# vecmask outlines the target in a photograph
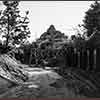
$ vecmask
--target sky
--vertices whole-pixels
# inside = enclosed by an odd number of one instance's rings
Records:
[[[69,36],[73,34],[75,34],[75,31],[74,33],[73,28],[77,27],[78,24],[81,24],[83,19],[84,19],[85,13],[89,8],[92,2],[93,4],[93,1],[21,1],[19,5],[19,7],[21,11],[22,14],[26,14],[24,12],[28,10],[29,10],[29,14],[28,16],[30,21],[29,26],[31,32],[31,36],[29,40],[30,42],[36,39],[36,38],[40,38],[38,37],[47,30],[51,24],[55,26],[55,28],[63,33],[64,33]],[[0,4],[0,9],[2,9],[2,4]]]

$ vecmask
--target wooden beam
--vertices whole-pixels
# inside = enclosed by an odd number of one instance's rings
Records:
[[[86,70],[89,70],[90,68],[90,64],[89,59],[90,53],[88,49],[87,52],[87,66]]]
[[[94,61],[93,70],[96,70],[96,58],[97,52],[95,48],[94,51]]]

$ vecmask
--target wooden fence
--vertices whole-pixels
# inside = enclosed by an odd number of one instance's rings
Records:
[[[64,61],[66,61],[65,67],[66,66],[77,67],[81,68],[85,70],[92,71],[100,71],[100,48],[92,48],[82,49],[78,51],[78,50],[75,49],[77,48],[72,48],[71,52],[69,49],[69,51],[64,53],[64,56],[61,56]],[[40,51],[36,54],[40,53],[41,55],[41,56],[37,56],[39,57],[38,60],[43,55],[43,56],[47,57],[48,56],[41,53],[43,52],[41,51]],[[31,59],[30,65],[31,64],[32,64],[33,59],[32,58],[33,58],[35,57],[31,57]],[[46,54],[49,54],[47,53],[49,52],[45,51]],[[56,55],[60,55],[58,54],[57,54]],[[54,55],[56,54],[52,54]],[[63,62],[62,60],[61,62]]]
[[[94,48],[90,49],[90,48],[83,50],[85,49],[81,49],[80,51],[75,50],[77,49],[75,47],[72,53],[71,51],[71,55],[70,53],[69,56],[65,56],[68,58],[65,60],[70,60],[66,62],[69,62],[67,64],[68,66],[77,67],[81,68],[85,70],[96,71],[100,71],[100,48],[92,49]]]

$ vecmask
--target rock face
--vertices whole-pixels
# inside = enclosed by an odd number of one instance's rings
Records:
[[[12,85],[12,82],[11,82],[4,78],[0,76],[0,87],[8,87]]]
[[[6,91],[10,88],[16,85],[17,84],[19,84],[19,82],[23,82],[22,76],[23,78],[24,74],[24,71],[25,70],[21,69],[20,63],[19,65],[16,60],[5,54],[6,55],[0,55],[0,94],[1,94]],[[21,72],[22,70],[23,72]]]
[[[0,76],[1,76],[10,81],[14,83],[18,83],[23,82],[25,77],[28,77],[24,74],[24,70],[22,65],[17,63],[17,61],[7,55],[1,55],[0,58]]]
[[[0,94],[1,94],[7,91],[10,87],[14,86],[14,84],[10,81],[0,76]]]

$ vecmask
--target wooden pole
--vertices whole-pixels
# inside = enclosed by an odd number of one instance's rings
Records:
[[[74,49],[74,60],[73,58],[74,62],[74,67],[76,67],[77,62],[76,57],[77,51],[75,47]]]
[[[88,49],[87,52],[87,66],[86,70],[89,70],[90,67],[89,62],[89,57],[90,53]]]
[[[80,52],[78,50],[78,66],[80,69]]]
[[[94,50],[94,61],[93,70],[97,69],[96,68],[96,55],[97,53],[95,48]]]

